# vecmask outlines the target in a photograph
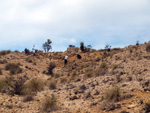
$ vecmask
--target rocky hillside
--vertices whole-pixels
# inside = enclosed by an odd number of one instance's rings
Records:
[[[22,53],[15,51],[16,52],[6,51],[1,51],[0,54],[0,113],[45,113],[49,112],[60,113],[146,113],[150,112],[150,55],[150,42],[143,44],[130,46],[120,49],[113,49],[109,51],[94,51],[82,53],[77,51],[73,52],[69,49],[65,52],[45,53],[40,52],[27,54],[23,52]],[[68,64],[64,66],[64,59],[65,55],[69,55]],[[80,59],[77,58],[77,54],[80,54],[82,58]]]

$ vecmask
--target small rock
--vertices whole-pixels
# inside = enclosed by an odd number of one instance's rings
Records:
[[[128,106],[129,109],[132,108],[136,107],[138,105],[133,104]]]

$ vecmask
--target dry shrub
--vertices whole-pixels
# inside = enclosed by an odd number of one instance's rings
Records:
[[[30,80],[25,83],[25,90],[26,92],[24,93],[29,93],[30,95],[31,92],[35,92],[43,90],[45,84],[44,83],[43,79],[38,78],[34,78]]]
[[[64,78],[61,78],[60,82],[62,83],[66,83],[67,82],[67,78],[66,77],[62,77]]]
[[[49,89],[51,89],[52,90],[57,88],[56,81],[54,80],[50,80],[49,82],[48,80],[48,84],[47,82]]]
[[[114,75],[118,73],[118,71],[114,71],[118,68],[119,65],[118,64],[114,64],[113,66],[112,64],[112,68],[111,73]]]
[[[26,80],[22,77],[18,77],[15,79],[14,77],[12,80],[13,84],[12,82],[12,85],[8,85],[11,87],[9,91],[10,94],[12,95],[16,94],[19,95],[23,95],[24,89],[24,83]]]
[[[149,43],[146,47],[146,51],[149,52],[150,52],[150,45]]]
[[[121,53],[121,50],[116,50],[118,51],[115,50],[113,50],[109,53],[111,58],[120,51]]]
[[[60,76],[60,74],[59,73],[55,73],[54,76],[54,78],[59,78]]]
[[[26,102],[34,100],[33,95],[27,95],[23,98],[23,102]]]
[[[100,68],[105,69],[109,68],[108,67],[107,64],[103,62],[102,64],[101,62]]]
[[[75,79],[77,76],[76,70],[75,72],[74,70],[69,78],[68,82],[74,80],[75,80]]]
[[[56,99],[55,95],[52,94],[50,98],[49,96],[44,97],[44,99],[42,101],[42,109],[41,107],[42,111],[49,112],[54,111],[58,109],[57,101],[57,97]]]
[[[2,92],[6,89],[8,88],[8,84],[6,82],[6,78],[2,78],[1,80],[0,78],[0,92]]]
[[[106,91],[105,96],[106,100],[109,101],[115,102],[120,100],[121,98],[120,88],[118,87],[114,87]]]
[[[5,60],[0,60],[0,64],[6,64],[8,62]]]
[[[10,53],[12,51],[8,50],[5,50],[7,51],[0,51],[0,55],[6,55]]]
[[[118,64],[114,64],[112,67],[112,70],[114,70],[118,68]]]
[[[100,57],[98,57],[94,60],[97,62],[99,62],[101,60]]]
[[[93,69],[91,68],[89,68],[85,70],[85,72],[84,77],[87,78],[93,77],[94,73]]]
[[[19,67],[19,64],[12,63],[8,63],[5,67],[5,70],[9,70],[11,74],[18,74],[22,72],[22,68]]]
[[[48,69],[48,74],[51,74],[49,75],[53,74],[53,70],[56,66],[54,62],[50,62]]]
[[[34,62],[31,60],[34,58],[29,57],[28,56],[25,60],[30,63]]]
[[[149,113],[150,111],[150,100],[148,100],[144,105],[144,107],[145,113]]]
[[[112,102],[103,102],[100,108],[101,110],[110,111],[115,110],[115,108],[116,108],[114,103]]]
[[[95,70],[95,76],[105,75],[107,73],[107,69],[105,69],[99,68]]]
[[[110,53],[109,53],[105,51],[104,52],[102,56],[102,58],[106,58],[106,57],[110,56]]]
[[[2,69],[0,67],[0,75],[2,75]]]
[[[3,92],[13,95],[15,94],[19,95],[23,95],[24,85],[25,79],[23,77],[19,77],[15,78],[11,76],[7,76],[9,77],[4,77],[6,78],[1,79],[0,84],[0,91]]]
[[[107,72],[108,71],[107,68],[108,67],[106,63],[101,63],[101,64],[98,69],[95,70],[95,76],[105,75]]]

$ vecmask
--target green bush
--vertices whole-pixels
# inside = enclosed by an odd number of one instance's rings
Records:
[[[54,62],[50,62],[48,69],[48,74],[51,74],[49,75],[53,74],[53,70],[56,66]]]
[[[12,63],[8,63],[5,67],[5,69],[10,71],[11,74],[18,74],[22,72],[22,68],[19,67],[19,64]]]

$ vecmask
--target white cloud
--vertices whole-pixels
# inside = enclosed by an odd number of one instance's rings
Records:
[[[86,44],[90,44],[94,47],[98,48],[102,48],[105,44],[109,43],[115,46],[122,44],[123,46],[134,42],[137,40],[148,41],[150,36],[149,30],[150,32],[150,4],[149,0],[88,0],[12,0],[0,0],[0,40],[1,38],[0,47],[1,48],[7,49],[7,44],[11,48],[14,44],[16,48],[20,43],[22,48],[24,48],[30,44],[35,43],[40,44],[48,38],[52,40],[54,44],[58,45],[56,50],[65,50],[61,48],[67,47],[69,43],[78,45],[76,44],[83,40]]]

